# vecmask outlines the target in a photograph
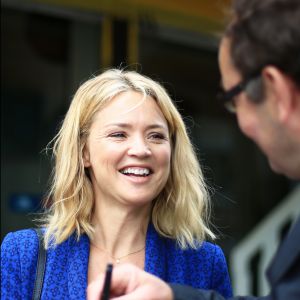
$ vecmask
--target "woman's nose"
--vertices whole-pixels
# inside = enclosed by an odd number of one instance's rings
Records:
[[[137,140],[139,141],[134,141],[130,146],[128,150],[128,155],[133,156],[143,157],[147,157],[147,156],[151,155],[151,150],[147,144],[143,141]]]

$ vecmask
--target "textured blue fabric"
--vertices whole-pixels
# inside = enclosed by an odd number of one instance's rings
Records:
[[[178,248],[173,240],[164,238],[158,235],[151,223],[148,227],[146,242],[145,270],[159,277],[168,282],[190,285],[196,288],[215,289],[225,297],[230,297],[232,293],[226,262],[222,250],[216,245],[206,242],[197,250],[188,249],[184,251]],[[77,243],[74,234],[64,242],[53,249],[48,249],[43,290],[41,299],[86,299],[87,275],[90,243],[88,237],[84,234]],[[38,248],[38,239],[32,228],[7,234],[1,246],[1,299],[31,299],[34,285]]]

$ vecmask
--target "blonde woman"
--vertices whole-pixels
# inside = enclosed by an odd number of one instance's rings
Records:
[[[205,238],[214,239],[214,235],[208,226],[209,198],[201,170],[181,116],[163,87],[154,81],[135,72],[112,69],[85,82],[77,91],[54,142],[53,150],[55,161],[52,185],[46,205],[49,209],[44,221],[44,240],[47,251],[47,260],[42,295],[42,299],[86,299],[86,288],[99,274],[104,272],[107,263],[119,264],[130,263],[169,282],[190,285],[197,288],[214,289],[226,297],[231,296],[231,287],[225,259],[222,250],[214,244],[205,242]],[[2,245],[2,286],[4,298],[30,298],[32,294],[37,262],[38,240],[34,231],[30,229],[8,234]]]

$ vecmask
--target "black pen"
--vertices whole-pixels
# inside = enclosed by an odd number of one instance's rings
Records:
[[[106,268],[106,271],[104,284],[102,293],[101,298],[101,300],[109,300],[110,295],[110,291],[111,279],[113,266],[112,264],[108,264]]]

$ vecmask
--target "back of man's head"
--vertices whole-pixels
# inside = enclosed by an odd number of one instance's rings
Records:
[[[233,16],[230,23],[227,27],[225,34],[231,41],[231,56],[233,63],[244,79],[252,76],[260,72],[264,66],[269,65],[275,66],[284,73],[289,76],[300,89],[300,0],[235,0],[232,9]]]

